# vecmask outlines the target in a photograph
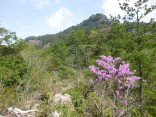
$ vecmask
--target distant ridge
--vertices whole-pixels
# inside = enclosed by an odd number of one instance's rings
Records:
[[[55,34],[49,34],[38,36],[30,36],[24,39],[27,41],[31,44],[34,45],[43,45],[51,43],[54,39],[59,38],[59,39],[63,39],[71,32],[79,28],[81,28],[87,31],[88,30],[92,29],[93,28],[98,29],[96,30],[101,30],[101,29],[110,27],[111,22],[107,17],[106,15],[99,13],[95,14],[94,14],[87,19],[83,21],[79,24],[78,24],[75,26],[70,27],[66,29],[65,30]]]

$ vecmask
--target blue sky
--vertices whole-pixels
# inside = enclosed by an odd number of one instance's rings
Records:
[[[73,25],[79,24],[81,22],[86,19],[93,14],[100,13],[107,14],[105,15],[109,16],[109,14],[117,15],[118,13],[123,14],[118,7],[118,5],[117,0],[0,0],[0,23],[2,27],[4,27],[9,30],[16,32],[17,36],[24,38],[30,36],[34,35],[35,36],[46,34],[53,34],[63,30]],[[154,4],[152,3],[156,0],[151,0],[150,4]],[[154,13],[149,16],[156,17]],[[135,1],[137,0],[133,0],[131,1]]]

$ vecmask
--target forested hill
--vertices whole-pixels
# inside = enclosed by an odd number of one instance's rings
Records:
[[[86,33],[89,30],[93,29],[96,30],[100,31],[107,32],[110,27],[111,22],[110,21],[107,17],[108,16],[98,13],[97,14],[90,16],[90,17],[79,24],[78,24],[75,26],[70,27],[67,29],[58,33],[54,34],[49,34],[38,36],[30,36],[25,39],[25,40],[34,45],[45,45],[52,42],[53,40],[58,39],[64,39],[72,32],[78,29],[81,29],[85,31]]]

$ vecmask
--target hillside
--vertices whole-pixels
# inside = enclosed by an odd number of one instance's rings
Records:
[[[56,39],[64,39],[72,32],[78,29],[82,29],[86,31],[85,32],[89,30],[94,29],[101,31],[104,33],[105,33],[109,30],[111,23],[107,17],[108,16],[98,13],[97,14],[90,16],[90,17],[79,24],[78,24],[75,26],[70,27],[67,29],[65,29],[65,30],[55,34],[49,34],[38,36],[31,36],[24,39],[33,45],[46,45]]]

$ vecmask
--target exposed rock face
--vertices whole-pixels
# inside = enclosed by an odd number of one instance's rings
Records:
[[[54,113],[54,117],[59,117],[59,114],[56,110]]]
[[[37,110],[22,110],[17,108],[9,107],[7,110],[9,116],[7,116],[8,117],[10,116],[13,117],[13,116],[18,117],[34,117],[34,115],[36,111]],[[11,115],[12,115],[12,116],[11,116]]]
[[[36,113],[38,109],[40,104],[39,103],[35,103],[31,109],[23,109],[11,107],[9,107],[3,110],[0,114],[1,114],[0,117],[36,117]]]
[[[84,20],[81,24],[80,22],[80,26],[84,27],[85,26],[91,27],[92,26],[105,25],[110,25],[111,23],[107,17],[107,16],[99,13],[94,15],[93,15],[88,18],[90,19]]]
[[[65,94],[63,95],[59,93],[60,94],[56,94],[54,97],[54,100],[53,100],[55,103],[60,102],[62,103],[71,102],[71,96],[69,94]]]
[[[56,111],[51,113],[47,116],[50,117],[60,117],[60,113],[59,113]]]
[[[41,45],[41,44],[40,40],[28,40],[28,44],[29,43],[32,45],[38,46]]]

